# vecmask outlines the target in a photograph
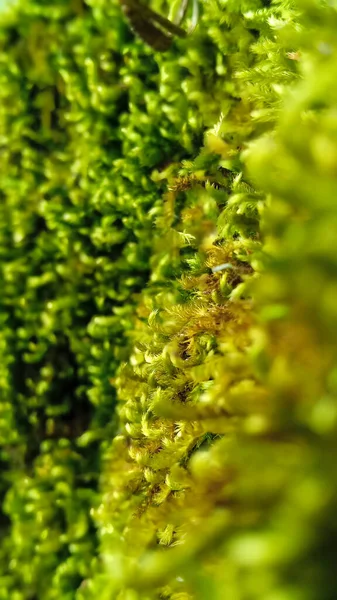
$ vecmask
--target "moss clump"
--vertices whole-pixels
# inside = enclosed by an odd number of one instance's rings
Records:
[[[224,156],[222,122],[205,136],[205,148],[190,168],[190,181],[174,180],[166,197],[166,216],[158,224],[158,241],[152,260],[152,277],[140,303],[131,362],[120,369],[117,384],[122,429],[111,445],[103,484],[106,490],[99,513],[103,529],[103,552],[107,567],[107,598],[241,599],[333,599],[337,593],[334,572],[336,533],[334,506],[336,499],[335,455],[336,451],[336,263],[335,201],[337,148],[335,139],[336,93],[331,83],[336,69],[335,9],[305,2],[288,22],[284,14],[266,16],[268,22],[278,28],[251,47],[260,55],[267,49],[298,63],[300,81],[293,81],[293,71],[283,72],[283,83],[271,86],[280,93],[280,102],[268,91],[265,97],[259,90],[261,72],[268,85],[272,77],[266,64],[252,64],[242,92],[250,95],[250,133],[246,128],[239,158]],[[224,179],[214,190],[214,172],[205,158],[216,145]],[[170,282],[161,270],[165,255],[177,268]],[[203,175],[211,184],[199,185]]]
[[[1,406],[0,441],[3,544],[0,553],[0,598],[6,600],[115,598],[119,600],[194,599],[332,600],[336,594],[333,571],[335,535],[336,340],[336,248],[334,195],[336,184],[335,8],[313,0],[269,2],[257,0],[204,2],[197,30],[190,38],[175,41],[167,54],[155,53],[132,35],[116,0],[64,1],[20,0],[3,14],[0,29],[1,152],[0,253],[1,300],[0,369]],[[158,0],[150,6],[165,13],[168,5]]]
[[[3,597],[32,598],[70,598],[91,569],[95,553],[95,527],[88,508],[95,505],[101,443],[115,432],[114,414],[115,394],[111,381],[121,360],[127,357],[127,333],[132,327],[132,316],[137,295],[148,280],[154,219],[160,209],[165,185],[158,174],[168,166],[197,154],[204,128],[217,117],[222,87],[212,69],[217,52],[205,31],[201,31],[191,48],[193,56],[188,58],[187,49],[174,47],[167,57],[158,56],[134,38],[122,16],[118,2],[21,2],[3,12],[0,32],[1,48],[1,269],[1,388],[2,392],[1,455],[4,467],[1,489],[6,498],[4,505]],[[61,455],[73,456],[63,471]]]

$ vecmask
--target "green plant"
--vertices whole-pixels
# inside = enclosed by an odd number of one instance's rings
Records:
[[[260,108],[250,111],[251,130],[239,163],[233,158],[221,162],[222,124],[210,133],[221,157],[212,165],[226,166],[225,180],[214,189],[214,170],[200,175],[200,159],[205,169],[208,145],[191,167],[192,174],[171,184],[172,194],[185,193],[184,201],[168,195],[166,212],[159,224],[158,243],[154,253],[151,284],[143,294],[131,363],[121,368],[117,380],[120,419],[124,426],[111,445],[103,482],[106,490],[98,515],[101,523],[107,575],[103,585],[107,598],[233,599],[330,599],[335,597],[336,489],[335,462],[336,443],[336,297],[335,233],[336,145],[335,135],[336,95],[334,86],[336,10],[317,3],[303,2],[290,21],[278,20],[279,32],[271,42],[265,38],[253,46],[258,53],[278,47],[279,54],[299,64],[300,76],[298,83],[274,86],[282,101],[258,91],[260,64],[251,69],[252,84],[242,91],[255,96]],[[170,284],[162,265],[174,266]],[[270,81],[265,63],[262,76]],[[242,169],[245,182],[234,174]],[[283,77],[293,80],[291,68]]]
[[[1,126],[0,273],[1,282],[0,385],[1,518],[0,599],[25,599],[213,600],[334,600],[335,521],[336,341],[335,189],[336,177],[335,5],[313,0],[290,1],[212,0],[203,3],[198,27],[189,38],[172,40],[166,53],[157,53],[132,34],[116,0],[67,1],[20,0],[3,13],[0,29]],[[159,14],[169,14],[167,3],[155,0],[150,7]]]

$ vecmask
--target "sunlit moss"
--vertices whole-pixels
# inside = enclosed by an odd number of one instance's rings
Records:
[[[223,600],[334,600],[335,523],[336,341],[336,219],[334,201],[336,186],[336,10],[317,1],[203,1],[198,26],[190,37],[174,40],[168,52],[156,53],[132,34],[116,0],[67,1],[18,0],[2,17],[0,28],[0,142],[1,146],[0,253],[1,298],[0,371],[1,530],[3,538],[0,554],[0,599]],[[152,9],[168,14],[167,3],[155,0]]]

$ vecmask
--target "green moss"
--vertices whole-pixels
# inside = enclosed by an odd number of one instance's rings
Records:
[[[120,418],[125,427],[112,443],[103,484],[107,490],[97,514],[103,527],[103,552],[107,567],[107,598],[233,598],[296,599],[333,598],[336,592],[334,573],[335,520],[333,513],[336,491],[334,467],[336,421],[334,381],[336,350],[334,329],[336,290],[334,282],[335,231],[335,91],[331,86],[335,65],[335,42],[323,48],[311,40],[330,39],[337,19],[334,11],[314,5],[312,11],[305,3],[306,12],[280,27],[287,12],[267,16],[280,32],[253,44],[258,56],[269,55],[246,70],[241,96],[250,98],[250,129],[244,127],[240,159],[216,137],[227,135],[221,124],[205,138],[206,150],[218,149],[221,165],[230,170],[219,190],[200,186],[199,157],[190,168],[199,174],[186,191],[186,180],[171,185],[173,193],[167,195],[167,215],[159,224],[161,232],[152,260],[153,274],[138,313],[142,319],[148,310],[148,323],[138,322],[130,364],[121,368],[117,382]],[[278,61],[299,63],[301,79],[297,84],[290,66],[277,86],[272,82],[278,71],[273,54],[278,47]],[[174,273],[160,271],[167,255],[176,260]],[[245,118],[241,111],[238,131]],[[184,192],[185,200],[173,196]],[[290,39],[296,51],[289,52]],[[222,270],[208,270],[222,264]]]
[[[335,532],[336,328],[335,202],[336,172],[335,8],[315,1],[281,2],[224,0],[203,2],[198,27],[189,38],[174,40],[168,53],[156,53],[132,34],[116,0],[64,1],[20,0],[3,14],[0,29],[0,142],[1,146],[0,253],[0,390],[1,513],[0,599],[88,599],[149,600],[153,599],[332,600],[336,592],[333,573]],[[151,2],[153,9],[167,14],[167,3]]]

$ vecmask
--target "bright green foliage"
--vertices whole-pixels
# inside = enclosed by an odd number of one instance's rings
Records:
[[[337,592],[335,573],[336,545],[336,353],[337,284],[335,195],[337,190],[336,95],[336,9],[302,2],[303,14],[286,23],[271,21],[280,28],[276,38],[259,40],[254,47],[259,55],[277,50],[299,65],[301,80],[287,89],[286,80],[291,81],[291,73],[283,73],[283,82],[272,86],[282,97],[281,104],[258,74],[269,83],[278,71],[272,59],[240,73],[253,80],[242,91],[250,96],[250,123],[255,136],[260,124],[271,131],[248,144],[240,159],[248,168],[243,179],[266,194],[266,200],[236,176],[229,175],[225,190],[195,187],[185,197],[166,195],[167,214],[158,224],[162,232],[152,260],[152,278],[139,307],[134,350],[129,364],[121,368],[118,379],[119,412],[124,428],[114,440],[107,461],[104,483],[106,490],[98,515],[103,527],[103,550],[108,571],[104,598],[132,599],[169,598],[173,600],[201,599],[332,600]],[[165,252],[176,268],[170,285],[162,268]],[[181,181],[170,187],[176,195],[185,183]],[[209,267],[223,264],[223,270],[210,273]],[[200,172],[200,156],[191,168]],[[240,165],[225,163],[232,173]],[[260,233],[256,223],[259,213],[262,218]],[[224,134],[221,126],[209,135]]]
[[[200,21],[191,38],[174,41],[168,53],[158,54],[133,37],[116,0],[19,0],[2,18],[0,29],[0,142],[1,146],[0,223],[1,332],[0,337],[0,444],[3,541],[0,552],[0,600],[86,600],[94,597],[109,600],[335,600],[334,570],[336,535],[336,353],[337,287],[335,198],[337,165],[336,120],[336,6],[318,1],[208,0],[202,4]],[[158,0],[150,6],[165,15],[169,6]]]
[[[1,389],[2,397],[1,443],[2,461],[8,464],[9,479],[4,471],[2,494],[14,481],[3,508],[13,524],[3,560],[4,578],[0,586],[3,597],[71,598],[83,577],[91,571],[90,561],[70,566],[77,537],[68,533],[68,512],[82,520],[77,508],[84,484],[91,498],[83,501],[85,509],[94,504],[99,467],[99,441],[113,434],[115,392],[110,382],[121,359],[127,357],[126,334],[131,327],[134,297],[147,281],[155,215],[160,209],[164,184],[151,179],[152,170],[197,154],[204,127],[217,119],[221,86],[210,68],[217,52],[203,31],[191,48],[192,58],[174,48],[166,60],[155,55],[131,34],[116,2],[63,2],[20,2],[2,16],[1,33],[1,220]],[[66,442],[80,460],[69,474],[60,474],[46,486],[40,463],[47,462],[51,471],[59,469],[59,445]],[[61,535],[54,549],[55,557],[45,555],[46,537],[50,522]],[[93,523],[88,513],[88,527],[79,527],[81,544],[93,545]],[[24,517],[27,504],[37,520]],[[59,478],[69,491],[59,491]],[[47,516],[39,513],[47,502]],[[202,44],[208,44],[209,52],[205,55]],[[176,61],[181,55],[185,59],[180,66]]]

